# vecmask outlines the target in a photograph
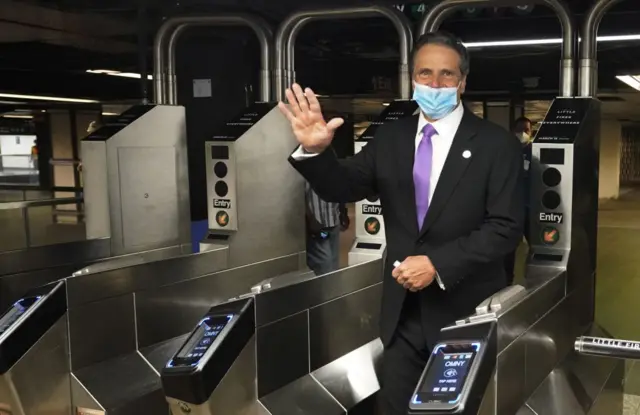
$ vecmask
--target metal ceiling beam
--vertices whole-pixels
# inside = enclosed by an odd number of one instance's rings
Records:
[[[40,27],[26,26],[18,23],[4,22],[0,21],[0,43],[13,42],[40,42],[63,46],[69,46],[81,49],[107,53],[125,53],[134,52],[136,48],[135,44],[103,38],[88,37],[84,35],[59,31]]]
[[[0,20],[17,23],[30,26],[42,27],[55,30],[92,36],[107,37],[105,36],[126,35],[135,34],[137,29],[135,22],[127,22],[93,14],[77,13],[69,13],[50,8],[33,5],[10,0],[3,0],[0,4]]]

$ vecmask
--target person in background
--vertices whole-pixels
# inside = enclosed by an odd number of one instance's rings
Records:
[[[33,146],[31,147],[30,156],[30,160],[32,167],[34,170],[38,170],[38,145],[37,138],[34,142]]]
[[[532,124],[531,120],[524,116],[517,119],[514,123],[513,132],[519,140],[522,146],[523,164],[524,174],[523,179],[525,182],[525,203],[524,238],[529,241],[529,192],[529,172],[532,154]],[[505,257],[504,265],[507,278],[508,285],[512,284],[515,277],[515,264],[517,249]]]
[[[381,387],[380,397],[384,415],[406,415],[410,399],[442,328],[473,313],[478,304],[506,286],[503,258],[515,249],[522,239],[523,203],[521,148],[509,131],[478,117],[461,103],[470,67],[469,53],[461,41],[446,32],[424,34],[417,40],[412,57],[412,74],[415,100],[422,114],[386,123],[377,130],[374,138],[357,155],[340,161],[330,146],[336,131],[345,121],[339,118],[326,120],[315,92],[296,84],[285,91],[289,106],[280,101],[279,107],[290,123],[299,145],[288,160],[323,200],[336,203],[352,203],[379,194],[384,216],[387,253],[384,267],[380,335],[384,348],[380,377]]]
[[[340,231],[350,226],[345,204],[327,202],[321,199],[313,190],[309,184],[305,182],[307,242],[307,266],[317,275],[322,275],[339,269],[340,253]]]

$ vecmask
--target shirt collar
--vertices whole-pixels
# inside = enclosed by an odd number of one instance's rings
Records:
[[[453,111],[443,118],[435,121],[431,123],[439,135],[442,135],[453,138],[460,124],[464,112],[464,108],[461,102],[460,102],[454,111]],[[420,114],[418,124],[418,132],[422,133],[423,128],[429,123],[421,112]]]

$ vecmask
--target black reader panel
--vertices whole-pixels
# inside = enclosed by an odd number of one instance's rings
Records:
[[[473,415],[477,414],[487,387],[492,378],[492,374],[495,367],[497,353],[496,349],[497,345],[495,328],[496,324],[494,320],[486,323],[470,324],[449,328],[441,331],[441,340],[434,348],[420,379],[409,404],[409,415],[424,414],[435,415],[454,414]]]
[[[196,405],[206,402],[255,333],[255,310],[253,297],[229,302],[212,307],[198,323],[190,335],[167,364],[162,371],[162,384],[166,396]]]
[[[425,403],[432,407],[437,407],[444,410],[453,410],[458,407],[464,392],[467,392],[466,383],[472,373],[472,369],[477,370],[478,355],[484,351],[482,339],[474,341],[469,341],[446,343],[440,343],[435,347],[417,392],[413,398],[412,403],[418,406]]]

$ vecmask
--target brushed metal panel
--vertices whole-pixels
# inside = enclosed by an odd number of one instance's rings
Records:
[[[136,293],[136,316],[138,324],[138,347],[145,347],[183,334],[191,331],[195,324],[210,307],[225,301],[232,297],[249,292],[251,287],[264,279],[295,270],[299,267],[297,255],[291,255],[241,267],[225,270],[190,280]]]
[[[562,271],[546,269],[536,268],[527,270],[530,278],[525,284],[527,291],[527,296],[498,317],[498,352],[509,346],[515,339],[522,335],[525,331],[559,302],[563,298],[565,289],[565,280],[564,275],[558,275]]]
[[[547,375],[567,354],[571,349],[578,331],[573,323],[575,319],[571,317],[571,297],[567,297],[533,326],[525,335],[526,341],[526,392],[533,391]]]
[[[265,291],[256,296],[256,317],[258,326],[266,324],[324,303],[356,291],[381,282],[382,278],[381,259],[352,266],[298,283],[276,289]]]
[[[524,405],[524,406],[520,408],[516,414],[517,415],[539,415],[533,411],[528,405]]]
[[[297,143],[286,119],[275,106],[270,112],[259,121],[235,142],[238,219],[239,232],[233,233],[229,265],[233,267],[299,252],[306,250],[304,180],[286,160]],[[208,169],[207,174],[213,174],[212,169]]]
[[[81,241],[30,248],[30,249],[6,252],[0,252],[0,275],[13,274],[36,270],[44,269],[57,266],[75,264],[83,264],[90,261],[108,257],[110,256],[110,243],[108,239],[95,239],[93,240]]]
[[[379,337],[379,328],[380,306],[382,291],[381,283],[347,295],[313,308],[309,309],[310,370],[313,371],[351,352]]]
[[[84,367],[121,355],[132,352],[136,349],[136,333],[133,295],[129,294],[100,301],[73,308],[68,310],[71,359],[72,368],[75,372]]]
[[[153,368],[160,373],[173,355],[187,339],[190,333],[188,333],[172,339],[140,349],[140,352]]]
[[[79,412],[79,409],[83,409],[90,413],[89,411],[95,411],[97,414],[104,410],[91,394],[87,390],[80,382],[72,372],[71,377],[72,407],[74,411]]]
[[[173,177],[167,179],[174,184],[176,189],[189,188],[188,177],[184,170],[186,166],[186,136],[185,113],[184,107],[174,106],[154,106],[150,110],[113,136],[107,142],[107,173],[108,178],[112,249],[115,254],[123,254],[130,253],[136,250],[123,245],[125,220],[133,214],[126,210],[127,203],[127,194],[121,193],[121,183],[129,178],[125,176],[131,170],[136,168],[145,169],[149,166],[141,167],[134,157],[129,161],[135,165],[124,168],[120,163],[120,151],[124,148],[139,148],[143,147],[172,148],[175,168]],[[159,239],[152,244],[147,245],[146,249],[159,248],[182,243],[188,243],[190,234],[189,201],[188,197],[179,199],[175,191],[170,195],[173,199],[171,203],[177,203],[179,213],[172,217],[169,225],[176,228],[180,236],[179,241]],[[152,175],[146,183],[150,186],[155,180]],[[161,167],[151,162],[151,169]]]
[[[151,414],[168,413],[168,406],[164,397],[159,376],[143,358],[136,351],[117,358],[103,361],[95,365],[74,371],[74,375],[84,387],[109,414],[130,415],[146,413]]]
[[[495,377],[496,383],[496,391],[497,399],[495,399],[496,409],[496,413],[501,414],[508,414],[515,413],[525,402],[528,395],[526,395],[525,387],[526,341],[525,337],[521,337],[498,355],[496,373]]]
[[[184,413],[183,407],[191,414],[200,415],[234,414],[243,415],[262,415],[267,413],[258,401],[255,381],[256,377],[256,356],[255,352],[256,340],[255,335],[247,344],[212,394],[207,402],[201,405],[194,405],[187,403],[181,403],[168,397],[168,401],[174,414]]]
[[[273,392],[278,389],[309,373],[309,365],[308,312],[304,311],[259,328],[256,335],[257,359],[257,372],[258,396],[262,397]]]
[[[173,147],[126,147],[117,149],[118,163],[120,170],[120,192],[122,200],[122,210],[127,213],[122,215],[122,244],[126,252],[138,251],[150,246],[154,247],[160,240],[170,245],[179,244],[177,185],[175,178],[176,174],[176,159]]]
[[[346,412],[309,374],[262,398],[261,401],[272,415],[339,415],[346,414]]]
[[[27,211],[20,209],[16,209],[6,210],[0,209],[0,229],[2,229],[2,238],[0,238],[0,252],[18,250],[27,248],[27,236],[24,221],[24,215]]]
[[[68,276],[77,269],[77,265],[60,266],[48,269],[31,271],[23,273],[1,276],[0,279],[0,310],[4,310],[11,306],[14,302],[22,297],[28,290],[45,285],[52,282],[62,279]]]
[[[316,370],[311,374],[348,412],[379,391],[380,385],[376,373],[376,367],[381,358],[383,350],[382,342],[377,339],[365,345]]]
[[[3,378],[3,381],[8,381],[12,383],[12,389],[18,393],[16,397],[19,403],[15,408],[22,408],[15,414],[26,415],[42,415],[71,413],[71,396],[69,372],[69,361],[67,327],[66,316],[59,319],[34,345]],[[5,401],[1,395],[0,401]]]
[[[582,415],[586,414],[585,410],[577,399],[563,371],[556,369],[549,374],[549,375],[531,397],[528,402],[528,406],[537,414],[552,415]]]
[[[615,365],[603,389],[599,395],[588,413],[590,415],[622,415],[624,412],[624,388],[625,362],[621,360],[617,360]]]
[[[88,141],[81,141],[81,160],[83,161],[82,176],[84,200],[86,235],[87,239],[105,238],[111,238],[111,233],[110,229],[111,225],[109,211],[110,211],[109,190],[107,174],[108,170],[107,161],[106,142]]]
[[[134,266],[93,274],[83,275],[67,279],[68,300],[70,308],[102,299],[132,293],[139,290],[163,286],[216,272],[227,267],[227,250],[223,249],[195,254],[178,256],[160,261],[154,261]]]
[[[478,410],[478,415],[493,415],[497,414],[496,409],[497,392],[496,377],[496,371],[494,370],[493,374],[485,392],[483,399]]]

